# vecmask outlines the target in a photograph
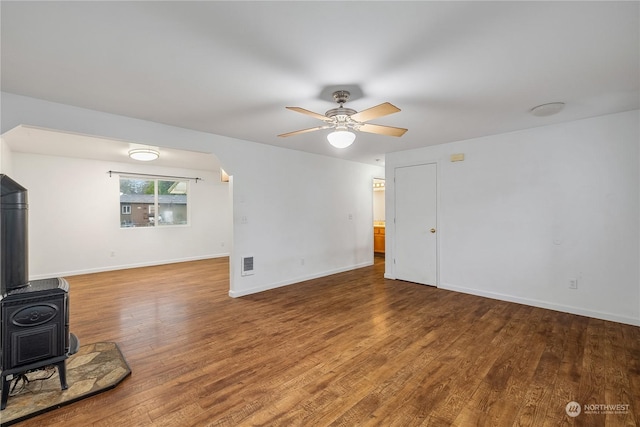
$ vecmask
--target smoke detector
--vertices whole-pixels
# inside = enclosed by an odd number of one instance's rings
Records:
[[[564,102],[551,102],[553,103],[548,103],[536,106],[531,108],[530,113],[535,116],[542,117],[553,115],[558,113],[564,108],[565,104]]]

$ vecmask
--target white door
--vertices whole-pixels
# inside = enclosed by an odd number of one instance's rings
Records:
[[[437,286],[437,242],[436,213],[437,193],[436,189],[437,167],[435,163],[404,167],[395,168],[395,249],[394,253],[395,275],[396,279]]]

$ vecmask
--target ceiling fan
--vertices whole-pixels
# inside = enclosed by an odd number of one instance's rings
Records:
[[[350,92],[345,90],[338,90],[333,93],[334,100],[339,104],[339,108],[334,108],[329,110],[323,115],[298,107],[286,107],[287,109],[311,116],[325,122],[324,125],[306,129],[290,132],[278,135],[280,137],[286,137],[323,129],[334,129],[334,131],[327,135],[327,138],[332,145],[338,148],[347,148],[355,139],[355,135],[351,130],[359,131],[390,136],[401,137],[408,129],[365,123],[370,120],[401,111],[399,108],[387,102],[359,112],[352,109],[344,107],[343,104],[349,100]]]

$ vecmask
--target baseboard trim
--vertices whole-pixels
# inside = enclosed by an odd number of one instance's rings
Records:
[[[266,291],[278,288],[295,284],[302,282],[332,275],[373,265],[373,261],[368,261],[363,263],[337,269],[329,270],[305,276],[301,276],[288,280],[264,285],[242,290],[229,290],[229,296],[235,298]]]
[[[442,283],[437,288],[473,295],[531,306],[572,314],[580,315],[588,317],[636,326],[640,326],[640,319],[617,315],[610,313],[597,311],[576,307],[553,303],[535,299],[523,298],[505,294],[491,292]]]
[[[214,254],[176,259],[162,260],[111,266],[104,266],[87,269],[56,272],[48,274],[43,274],[30,276],[29,280],[37,280],[55,277],[66,277],[87,274],[121,270],[162,265],[185,262],[226,257],[230,257],[228,253],[224,253],[220,254]]]

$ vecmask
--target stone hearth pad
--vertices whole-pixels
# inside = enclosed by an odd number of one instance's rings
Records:
[[[77,353],[69,357],[66,362],[68,390],[61,390],[57,369],[55,374],[46,380],[38,381],[32,381],[21,391],[15,395],[10,393],[6,408],[0,412],[0,426],[4,427],[94,395],[113,388],[130,375],[131,371],[117,344],[113,342],[102,342],[81,346]],[[28,373],[29,379],[42,377],[42,372]],[[16,392],[21,386],[17,385]]]

